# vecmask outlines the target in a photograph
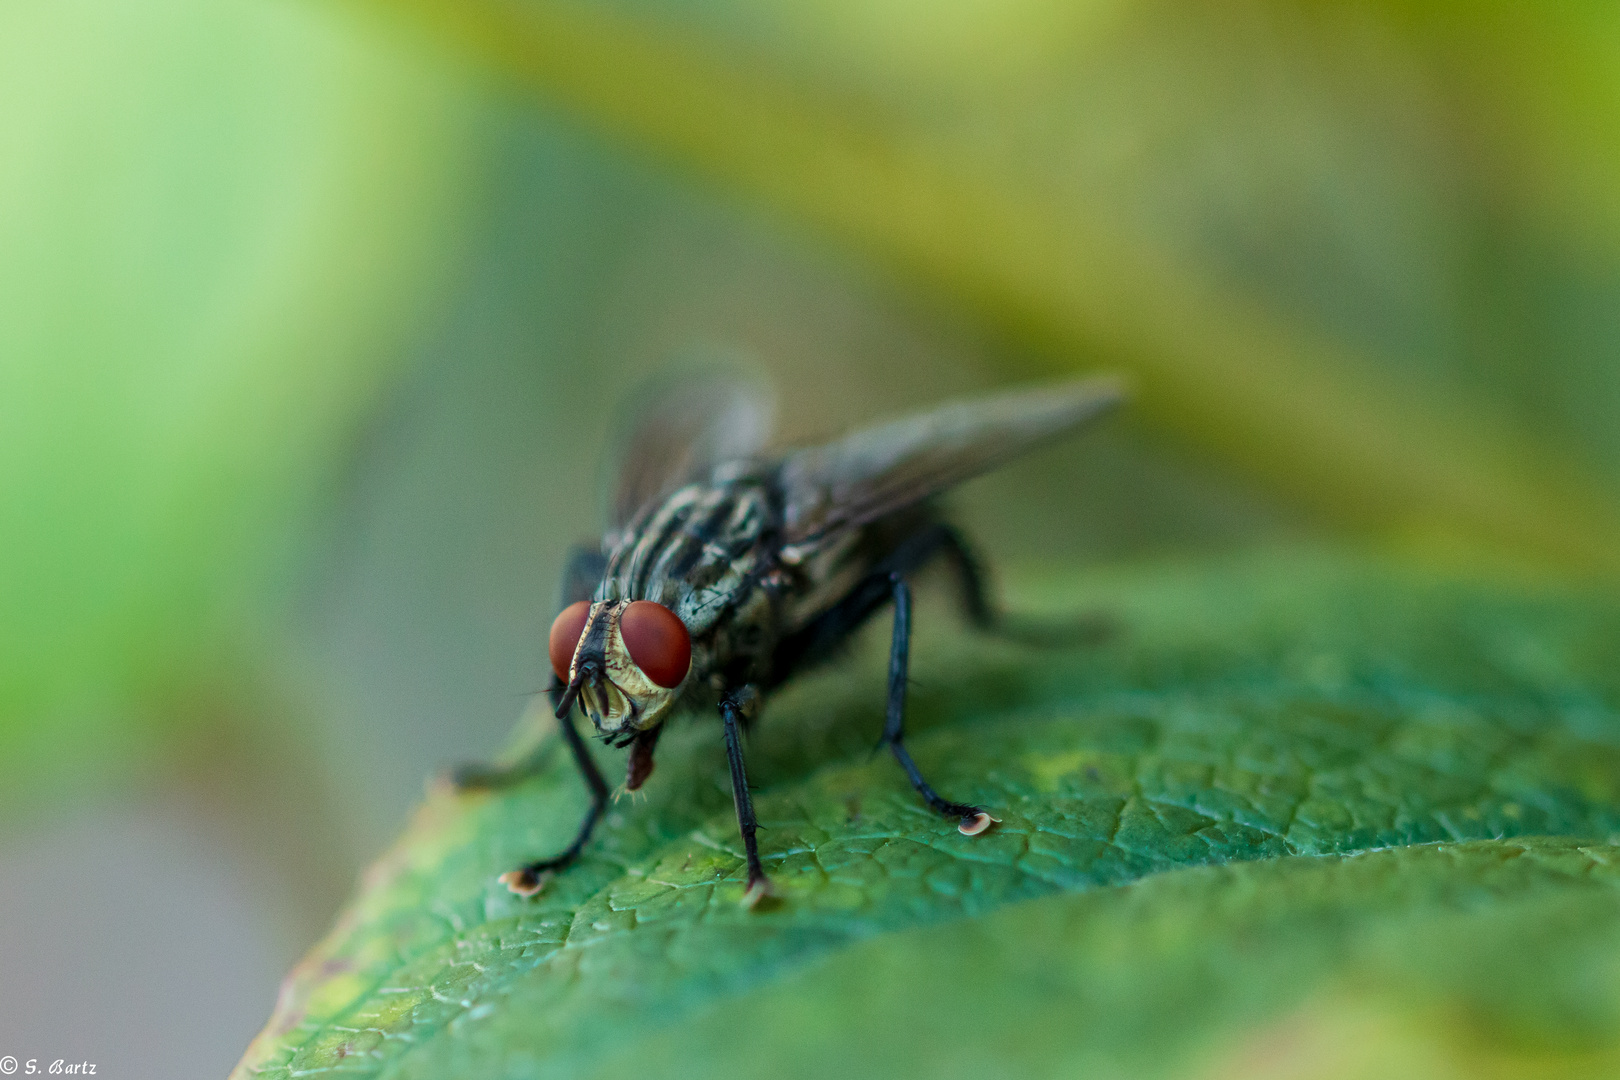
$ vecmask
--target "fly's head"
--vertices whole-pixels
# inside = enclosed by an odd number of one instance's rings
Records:
[[[558,616],[551,629],[549,647],[553,669],[567,689],[558,711],[561,717],[576,699],[601,736],[617,743],[658,724],[678,698],[692,662],[690,633],[677,615],[661,604],[645,600],[619,601],[579,602],[569,606]]]

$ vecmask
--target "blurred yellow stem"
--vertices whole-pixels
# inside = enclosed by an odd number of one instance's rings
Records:
[[[420,19],[476,59],[630,142],[823,228],[974,308],[981,317],[1051,355],[1099,358],[1136,376],[1139,413],[1150,425],[1196,449],[1217,455],[1337,522],[1364,528],[1435,531],[1472,537],[1520,555],[1606,575],[1620,571],[1620,513],[1577,466],[1452,390],[1384,374],[1330,342],[1096,222],[1076,222],[1074,210],[985,175],[874,115],[857,116],[768,72],[727,61],[676,29],[570,3],[475,0],[373,0]]]

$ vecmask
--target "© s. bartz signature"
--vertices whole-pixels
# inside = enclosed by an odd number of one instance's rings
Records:
[[[97,1064],[86,1061],[71,1061],[64,1059],[56,1059],[49,1061],[42,1061],[37,1058],[30,1058],[20,1062],[16,1057],[8,1054],[0,1057],[0,1073],[7,1076],[19,1073],[26,1076],[31,1075],[59,1076],[63,1075],[92,1076],[97,1075]]]

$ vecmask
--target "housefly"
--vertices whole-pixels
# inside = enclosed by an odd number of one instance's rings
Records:
[[[835,655],[845,640],[884,606],[892,606],[892,642],[883,740],[924,802],[973,837],[994,823],[987,809],[945,798],[924,778],[903,742],[912,597],[907,578],[937,559],[955,573],[970,621],[987,629],[996,622],[977,563],[960,532],[943,518],[934,497],[1108,411],[1123,395],[1117,381],[1101,378],[1019,390],[951,404],[856,432],[825,445],[768,454],[769,407],[765,397],[740,380],[696,379],[645,410],[632,431],[612,504],[611,525],[598,548],[575,550],[565,575],[563,605],[550,630],[551,697],[563,736],[592,799],[590,808],[567,849],[501,875],[511,892],[529,897],[580,855],[605,809],[610,791],[573,720],[577,708],[604,742],[629,749],[626,789],[636,791],[651,775],[656,741],[677,704],[714,709],[720,719],[747,868],[746,906],[754,906],[770,889],[759,855],[741,735],[769,693],[790,677]],[[535,768],[533,762],[505,769],[465,766],[456,776],[462,787],[496,787],[521,779]]]

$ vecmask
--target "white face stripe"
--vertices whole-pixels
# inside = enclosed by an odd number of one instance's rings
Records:
[[[684,683],[674,688],[665,688],[653,682],[633,661],[620,633],[620,620],[630,601],[593,602],[570,667],[570,681],[576,678],[584,646],[599,618],[607,618],[603,654],[606,683],[606,704],[588,688],[582,687],[577,700],[600,734],[611,735],[630,730],[645,730],[657,724],[679,697]]]

